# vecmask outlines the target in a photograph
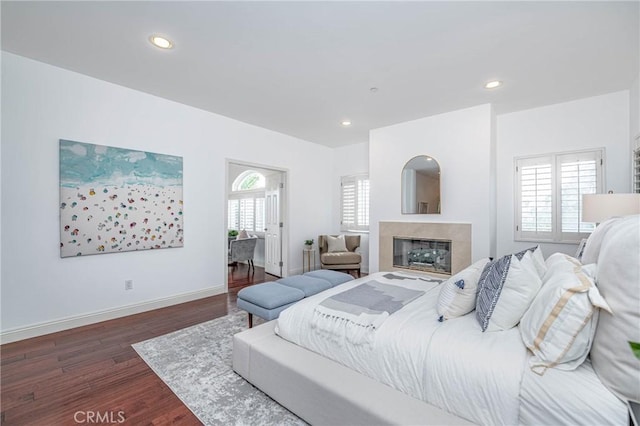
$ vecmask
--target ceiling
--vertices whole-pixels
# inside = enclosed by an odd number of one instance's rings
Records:
[[[408,2],[329,1],[265,2],[74,1],[70,2],[1,1],[2,49],[13,53],[307,140],[333,147],[368,141],[368,130],[485,103],[492,103],[499,114],[631,88],[640,71],[640,2],[546,2],[494,2],[490,1]],[[163,51],[149,44],[148,37],[156,32],[168,36],[176,47]],[[501,79],[504,86],[491,90],[483,89],[485,81]],[[349,119],[353,125],[343,128],[341,121]]]

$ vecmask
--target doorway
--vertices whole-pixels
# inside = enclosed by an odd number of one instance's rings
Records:
[[[287,207],[287,171],[270,166],[250,163],[228,159],[226,163],[227,179],[225,195],[226,215],[226,242],[229,247],[231,239],[235,238],[235,232],[240,233],[244,230],[249,236],[257,239],[253,262],[258,268],[264,268],[264,273],[274,277],[283,277],[287,275],[287,258],[288,222],[286,217]],[[232,285],[229,273],[227,279],[227,289]],[[247,273],[252,273],[247,268]]]

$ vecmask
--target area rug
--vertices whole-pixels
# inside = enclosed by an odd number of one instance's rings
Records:
[[[245,312],[236,311],[226,316],[132,345],[135,350],[150,367],[200,420],[205,425],[304,425],[307,424],[246,381],[232,370],[232,335],[246,329],[247,318]]]

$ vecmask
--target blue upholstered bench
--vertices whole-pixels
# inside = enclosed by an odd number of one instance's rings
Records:
[[[348,274],[331,270],[317,270],[303,274],[280,279],[274,282],[269,282],[255,285],[242,289],[238,294],[237,307],[248,312],[249,328],[253,323],[253,314],[267,320],[276,319],[283,310],[304,298],[352,280],[352,276]]]

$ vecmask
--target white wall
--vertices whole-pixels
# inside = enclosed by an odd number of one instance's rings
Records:
[[[605,95],[508,114],[497,116],[497,254],[501,255],[530,247],[532,242],[514,242],[514,157],[604,147],[606,159],[605,191],[630,192],[629,123],[629,91],[622,91]],[[557,251],[574,254],[577,246],[572,244],[543,244],[542,248],[545,256]]]
[[[332,180],[333,196],[332,201],[333,205],[332,224],[331,228],[326,233],[337,234],[344,233],[340,231],[341,197],[341,177],[369,173],[369,159],[368,144],[362,143],[335,148],[333,154],[333,175]],[[369,272],[369,233],[365,232],[361,232],[361,243],[359,251],[362,257],[361,271],[365,272]],[[317,244],[317,235],[313,237]]]
[[[491,125],[492,109],[489,104],[474,107],[370,131],[369,156],[369,172],[371,184],[370,225],[370,243],[369,269],[373,272],[378,270],[379,221],[431,222],[455,222],[472,224],[472,260],[490,255],[490,231],[492,208],[490,185]],[[439,162],[441,169],[441,215],[401,215],[400,176],[405,163],[416,155],[430,155]]]
[[[289,270],[301,269],[301,242],[306,238],[333,228],[331,203],[317,202],[333,198],[331,174],[318,169],[318,164],[331,164],[333,154],[331,149],[200,110],[7,53],[2,53],[2,265],[2,294],[1,309],[2,332],[65,319],[201,291],[223,292],[226,273],[225,164],[226,158],[273,166],[288,170],[290,232],[287,244],[291,254]],[[183,248],[144,251],[61,259],[59,255],[58,142],[59,138],[183,156],[184,165],[184,212],[185,244]],[[124,291],[124,279],[134,279],[134,291]]]
[[[630,137],[633,142],[636,137],[640,136],[640,74],[634,82],[630,90],[630,100],[629,104],[630,114]]]

